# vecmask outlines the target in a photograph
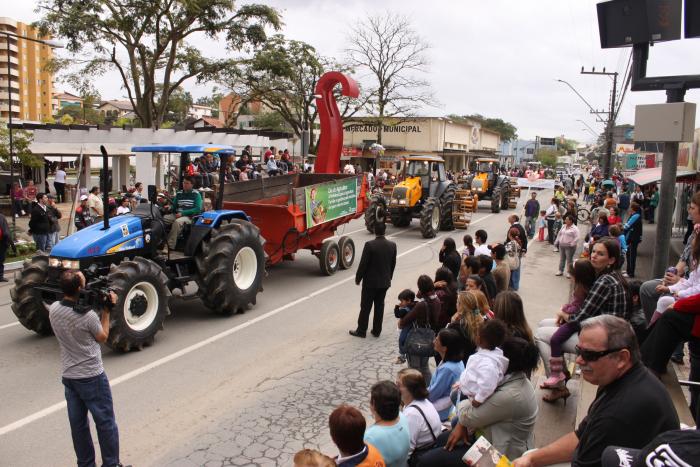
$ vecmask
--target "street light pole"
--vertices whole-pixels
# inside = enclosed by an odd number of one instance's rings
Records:
[[[14,159],[13,148],[13,136],[12,127],[13,123],[12,112],[12,94],[10,66],[11,66],[10,57],[10,38],[21,39],[39,43],[54,48],[63,48],[62,44],[56,41],[48,41],[26,37],[11,33],[7,31],[0,31],[5,37],[6,43],[6,51],[7,55],[6,59],[7,69],[8,115],[8,140],[9,146],[8,151],[9,155],[10,175],[10,194],[12,221],[12,236],[14,240],[16,225],[16,219],[15,204],[12,199],[14,182],[14,168],[13,163]]]

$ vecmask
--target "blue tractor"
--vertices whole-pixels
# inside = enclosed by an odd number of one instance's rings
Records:
[[[198,287],[197,293],[207,307],[220,314],[231,314],[244,310],[256,301],[257,294],[262,288],[265,260],[263,241],[258,229],[241,210],[221,210],[224,184],[220,183],[215,209],[194,217],[191,225],[184,227],[174,251],[167,247],[167,225],[164,221],[162,208],[156,203],[156,186],[148,186],[149,202],[140,204],[129,214],[112,217],[70,235],[54,246],[49,255],[40,252],[25,263],[11,290],[12,308],[19,320],[25,327],[42,335],[52,335],[47,306],[62,298],[59,282],[60,275],[67,269],[81,270],[86,275],[87,285],[81,296],[82,304],[95,308],[108,290],[112,290],[118,295],[118,301],[112,312],[108,345],[118,351],[138,350],[153,343],[155,334],[160,330],[169,311],[171,292],[177,288],[183,294],[188,283],[195,282]],[[183,172],[187,166],[190,154],[216,154],[220,159],[220,180],[224,180],[227,159],[235,154],[233,147],[206,145],[178,146],[134,146],[133,152],[174,153],[180,156],[178,183],[182,189]],[[107,177],[103,174],[104,206],[108,205]],[[107,153],[102,146],[104,173],[107,167]]]

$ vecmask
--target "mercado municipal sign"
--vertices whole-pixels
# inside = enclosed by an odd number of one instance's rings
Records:
[[[399,124],[395,125],[382,125],[382,133],[418,133],[422,132],[420,125],[414,124]],[[345,126],[345,131],[354,132],[360,132],[375,133],[379,131],[379,125],[375,124],[354,124]]]

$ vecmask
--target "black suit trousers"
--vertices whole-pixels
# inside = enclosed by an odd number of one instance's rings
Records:
[[[367,333],[370,312],[374,304],[373,326],[372,331],[375,334],[380,334],[382,329],[385,296],[388,288],[381,288],[365,287],[363,284],[361,293],[360,312],[358,319],[357,331],[363,333]]]

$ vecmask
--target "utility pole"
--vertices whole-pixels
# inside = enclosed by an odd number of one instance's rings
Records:
[[[613,139],[613,130],[615,123],[615,114],[616,102],[617,84],[618,72],[606,72],[605,67],[601,73],[600,71],[596,72],[594,66],[591,71],[585,71],[582,66],[581,74],[613,76],[613,87],[610,102],[610,107],[608,113],[608,118],[606,124],[606,151],[603,158],[603,179],[610,179],[612,174],[612,161]],[[592,111],[590,112],[597,114],[604,112]]]

